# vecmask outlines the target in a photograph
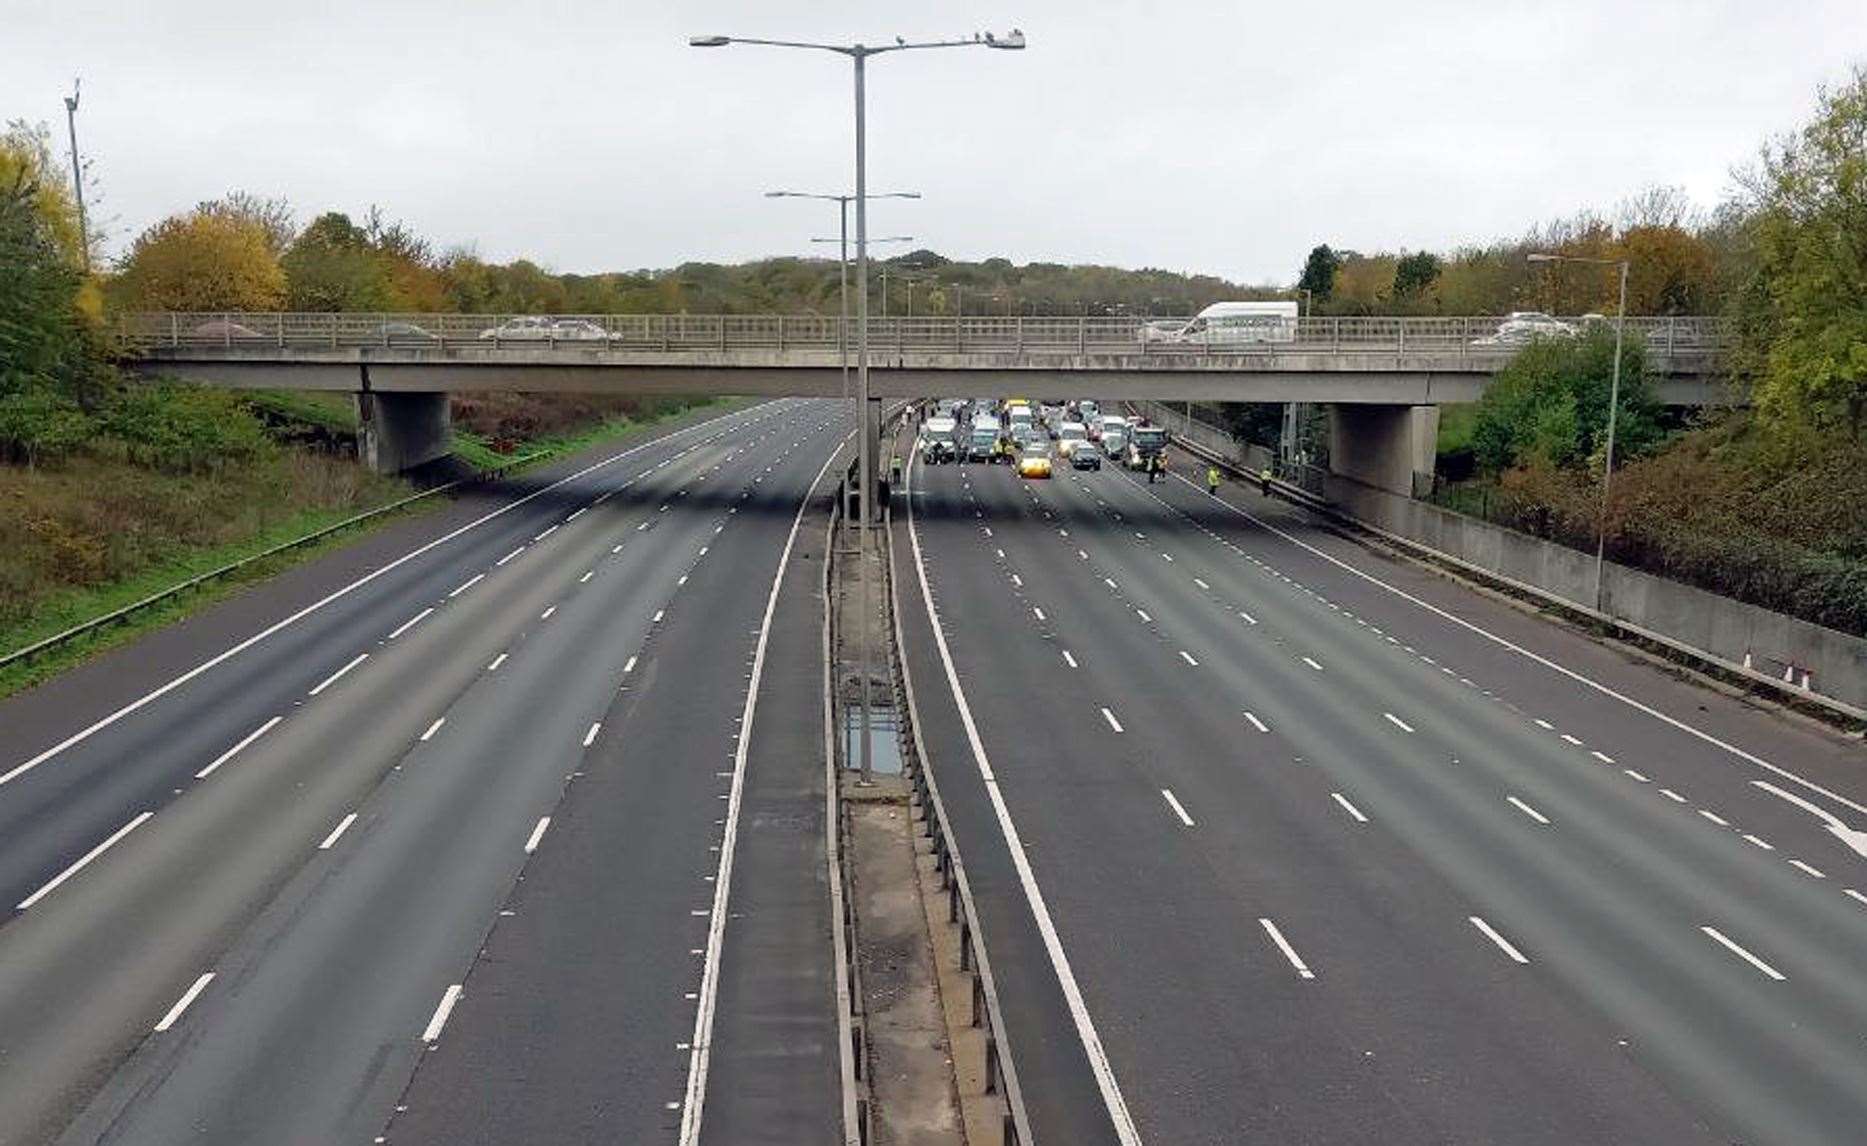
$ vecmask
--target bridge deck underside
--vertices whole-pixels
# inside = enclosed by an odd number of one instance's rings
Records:
[[[1042,400],[1087,396],[1116,399],[1424,405],[1475,401],[1500,361],[1455,355],[1408,357],[1285,353],[1172,358],[1112,355],[1059,356],[1053,359],[978,355],[880,355],[871,366],[871,393],[880,399],[952,395],[1018,395]],[[802,361],[799,356],[686,353],[674,361],[596,351],[516,351],[448,356],[389,350],[371,352],[228,349],[153,351],[131,364],[145,373],[170,375],[232,388],[407,392],[454,391],[596,392],[831,397],[845,395],[844,373],[833,355]],[[1652,361],[1658,400],[1674,406],[1718,405],[1736,401],[1717,380],[1708,362],[1682,357]]]

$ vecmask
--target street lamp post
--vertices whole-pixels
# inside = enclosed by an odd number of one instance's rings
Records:
[[[1629,260],[1599,259],[1539,252],[1526,255],[1527,261],[1538,263],[1568,262],[1617,267],[1619,280],[1614,352],[1605,452],[1601,506],[1597,529],[1597,550],[1593,581],[1593,598],[1596,612],[1603,611],[1603,577],[1605,561],[1605,545],[1615,451],[1621,364],[1629,266]]]
[[[840,230],[839,283],[839,306],[838,349],[842,375],[842,395],[844,402],[850,399],[848,380],[847,329],[849,323],[848,304],[848,207],[854,195],[842,195],[775,190],[764,193],[767,198],[802,198],[836,202],[839,206]],[[874,198],[920,199],[920,192],[892,192],[868,196]]]
[[[80,102],[80,81],[75,78],[72,95],[63,98],[68,115],[68,126],[73,172],[74,192],[78,217],[83,266],[86,273],[90,273],[89,237],[82,183],[82,171],[75,130],[75,114]]]
[[[712,48],[738,44],[828,51],[848,57],[853,63],[855,112],[855,200],[857,225],[858,359],[857,377],[859,420],[859,549],[860,642],[863,661],[861,751],[862,772],[865,783],[871,775],[870,717],[867,637],[871,597],[867,561],[874,483],[869,403],[868,310],[865,66],[869,56],[895,51],[976,46],[1018,51],[1026,47],[1024,34],[1016,29],[1002,37],[982,33],[966,40],[910,42],[898,38],[894,43],[877,46],[858,44],[843,45],[710,35],[690,37],[690,46]]]

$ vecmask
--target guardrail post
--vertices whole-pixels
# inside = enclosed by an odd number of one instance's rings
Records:
[[[1015,353],[1021,358],[1024,351],[1024,320],[1023,316],[1014,317],[1015,331],[1014,339]]]
[[[785,348],[785,316],[781,314],[777,320],[777,340],[778,350],[782,353]]]
[[[1341,320],[1338,316],[1330,319],[1331,336],[1333,352],[1337,354],[1341,353]]]
[[[171,346],[179,346],[179,331],[178,316],[172,312],[169,316],[170,321],[169,323],[170,329],[169,333]]]
[[[1079,355],[1086,357],[1087,316],[1083,316],[1079,318],[1079,334],[1078,345]]]
[[[723,353],[726,348],[726,315],[719,315],[716,320],[718,325],[717,344],[719,351]]]

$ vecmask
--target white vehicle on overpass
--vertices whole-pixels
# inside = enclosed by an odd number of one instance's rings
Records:
[[[1298,310],[1295,301],[1241,301],[1213,303],[1177,329],[1166,329],[1151,323],[1142,328],[1141,337],[1144,342],[1170,344],[1192,344],[1213,346],[1288,343],[1296,341],[1298,325]]]

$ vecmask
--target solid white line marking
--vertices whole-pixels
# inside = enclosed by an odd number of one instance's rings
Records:
[[[391,632],[386,639],[393,640],[397,638],[433,613],[434,607],[427,607]]]
[[[502,652],[488,665],[486,671],[496,671],[507,659],[509,654]]]
[[[582,746],[587,748],[593,743],[600,731],[602,722],[598,722],[593,722],[583,738]]]
[[[319,850],[329,850],[345,832],[357,818],[357,813],[351,812],[344,816],[333,830],[318,846]]]
[[[1243,714],[1246,720],[1260,733],[1269,733],[1269,728],[1255,714],[1246,710]]]
[[[1307,980],[1314,979],[1314,974],[1296,952],[1272,920],[1260,917],[1259,922],[1295,970],[1300,978]]]
[[[1413,733],[1414,729],[1404,721],[1390,712],[1382,714],[1387,720],[1405,732],[1409,733]]]
[[[949,688],[959,712],[976,768],[982,777],[1004,840],[1025,895],[1117,1137],[1122,1146],[1140,1146],[1140,1138],[1053,921],[987,755],[942,630],[927,576],[914,510],[913,497],[907,499],[910,540],[924,606]]]
[[[535,852],[551,822],[551,816],[543,816],[536,824],[524,846],[524,853],[529,855]]]
[[[1162,788],[1161,794],[1174,812],[1187,828],[1195,826],[1194,821],[1171,790]]]
[[[448,599],[453,599],[466,591],[484,579],[485,573],[480,573],[475,575],[467,581],[463,583],[447,594]]]
[[[213,971],[201,975],[197,979],[154,1027],[153,1032],[165,1032],[171,1029],[188,1008],[216,976]]]
[[[1105,706],[1100,708],[1101,713],[1114,732],[1119,733],[1125,732],[1123,727],[1108,707]]]
[[[153,812],[146,811],[139,814],[43,886],[16,905],[16,910],[26,910],[75,875],[135,829],[154,816]]]
[[[557,525],[552,525],[534,537],[534,543],[541,541],[557,530],[560,527]]]
[[[1481,917],[1474,915],[1469,917],[1470,922],[1514,961],[1520,964],[1526,964],[1530,961],[1514,946]]]
[[[1063,650],[1061,655],[1065,662],[1073,669],[1078,668],[1078,663],[1069,650]]]
[[[1363,823],[1368,822],[1368,818],[1344,796],[1338,792],[1331,792],[1332,798],[1352,817],[1358,822]]]
[[[1822,879],[1826,878],[1825,874],[1819,870],[1798,859],[1792,859],[1788,861],[1790,865],[1795,867],[1814,878]]]
[[[759,630],[745,703],[739,722],[740,737],[735,748],[733,774],[721,839],[719,864],[714,881],[714,893],[693,1035],[679,1140],[680,1146],[697,1146],[701,1133],[724,937],[747,763],[770,634],[784,576],[801,526],[815,490],[842,447],[854,434],[854,430],[838,441],[804,492],[776,565]]]
[[[696,425],[612,455],[489,512],[390,561],[182,673],[0,775],[0,785],[4,785],[212,669],[380,577],[549,492],[627,457],[702,428]]]
[[[420,1040],[425,1043],[432,1043],[438,1040],[462,992],[462,984],[453,984],[448,987],[423,1033]]]
[[[1511,795],[1507,800],[1512,805],[1539,824],[1547,825],[1551,822],[1538,811],[1520,799]]]
[[[419,740],[423,742],[429,741],[435,735],[445,722],[447,717],[443,716],[435,719],[420,736]]]
[[[357,665],[368,658],[369,654],[365,652],[358,655],[309,691],[308,695],[317,696],[327,688]]]
[[[1784,768],[1573,670],[1384,581],[1223,500],[1220,505],[1298,547],[1356,577],[1382,589],[1447,622],[1463,628],[1537,664],[1747,762],[1789,780],[1867,816],[1867,805],[1850,799]],[[1196,490],[1199,486],[1176,473],[1174,479]],[[1174,508],[1150,491],[1140,491],[1170,509]]]
[[[1318,672],[1323,671],[1323,666],[1312,658],[1304,655],[1301,659],[1310,667]]]
[[[1198,667],[1199,663],[1192,655],[1184,650],[1181,650],[1179,654],[1190,666]]]
[[[205,779],[240,751],[281,722],[282,717],[273,716],[259,727],[224,752],[211,763],[195,774],[195,779]]]
[[[1701,926],[1700,930],[1705,934],[1750,964],[1755,968],[1774,981],[1784,981],[1786,977],[1764,961],[1748,951],[1712,926]]]

